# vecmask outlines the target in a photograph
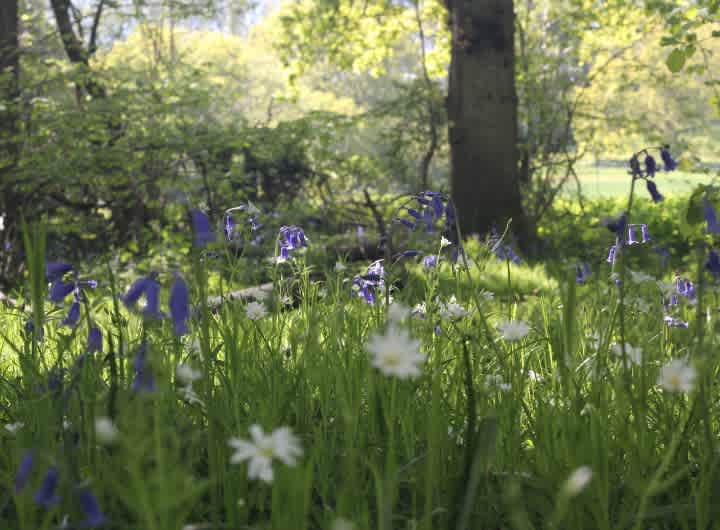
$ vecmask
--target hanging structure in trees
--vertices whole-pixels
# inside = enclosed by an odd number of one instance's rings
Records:
[[[452,45],[447,104],[451,161],[451,193],[458,210],[460,225],[465,233],[485,233],[494,225],[503,225],[509,219],[513,219],[513,232],[524,239],[527,229],[523,211],[518,176],[517,131],[517,97],[515,87],[514,48],[514,17],[512,0],[447,0]]]

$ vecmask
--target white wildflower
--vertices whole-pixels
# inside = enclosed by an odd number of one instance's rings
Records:
[[[280,303],[285,306],[288,306],[293,304],[293,298],[288,295],[283,295],[280,299]]]
[[[187,364],[179,364],[176,369],[176,377],[178,381],[182,384],[187,386],[192,385],[192,383],[200,378],[202,374],[199,370],[196,370],[191,366]]]
[[[270,484],[274,480],[273,465],[273,460],[277,459],[289,466],[295,466],[298,457],[302,456],[302,448],[298,439],[292,432],[289,427],[281,427],[269,434],[265,434],[261,426],[253,424],[250,428],[251,441],[233,437],[227,442],[235,451],[230,460],[231,465],[249,461],[248,472],[248,479],[259,479]]]
[[[4,212],[1,216],[0,214],[0,231],[3,231],[5,228],[5,215]]]
[[[528,378],[533,382],[541,382],[543,381],[543,377],[539,374],[533,370],[532,369],[528,371]]]
[[[697,373],[696,369],[683,359],[673,359],[663,367],[660,375],[658,379],[658,385],[668,392],[686,393],[693,390]]]
[[[425,356],[419,352],[420,342],[411,338],[407,330],[398,328],[392,323],[384,335],[377,334],[371,337],[366,348],[373,356],[373,366],[377,367],[382,373],[388,376],[395,376],[403,379],[421,375],[420,365],[424,362]]]
[[[631,364],[638,365],[642,363],[642,347],[634,347],[626,343],[625,348],[625,352],[628,360]],[[612,353],[622,360],[622,345],[616,343],[611,346]]]
[[[443,235],[441,238],[440,244],[441,248],[444,248],[448,246],[452,245],[451,241],[446,238]]]
[[[452,295],[446,304],[442,304],[440,307],[440,316],[444,319],[448,319],[452,320],[461,318],[467,315],[468,311],[461,305],[457,301],[455,295]]]
[[[248,303],[246,307],[246,316],[251,320],[255,321],[261,319],[267,315],[267,311],[264,305],[261,302],[253,301]]]
[[[487,301],[493,301],[495,297],[495,293],[491,291],[488,291],[483,289],[479,292],[480,297]]]
[[[528,335],[530,331],[530,326],[525,322],[521,320],[511,320],[500,323],[497,327],[500,332],[503,339],[507,341],[516,341],[522,339]]]
[[[427,312],[426,304],[427,303],[423,302],[415,305],[411,311],[411,315],[416,317],[423,318],[426,316]]]
[[[334,268],[335,272],[342,272],[346,270],[348,268],[347,267],[343,262],[339,261],[338,260],[335,264]]]
[[[111,444],[116,440],[119,435],[119,431],[111,419],[107,417],[97,417],[95,420],[95,430],[98,441],[103,444]]]
[[[566,495],[573,497],[580,493],[585,489],[592,479],[593,473],[590,467],[585,465],[574,470],[570,475],[563,486],[563,490]]]
[[[24,423],[22,422],[16,422],[12,423],[8,423],[4,425],[5,430],[11,434],[16,434],[20,429],[24,427]]]

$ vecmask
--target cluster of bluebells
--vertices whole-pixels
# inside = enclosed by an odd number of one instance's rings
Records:
[[[160,292],[161,288],[156,271],[134,281],[121,300],[129,310],[134,310],[137,306],[139,300],[143,295],[145,299],[145,305],[142,311],[144,317],[152,319],[161,319],[165,317],[165,313],[160,310]],[[176,273],[170,290],[169,301],[169,310],[176,335],[182,336],[188,333],[189,305],[189,293],[187,285],[181,275]]]
[[[652,240],[647,225],[642,223],[632,224],[627,224],[627,214],[623,212],[618,219],[607,222],[606,225],[609,230],[615,234],[615,242],[610,248],[608,253],[607,262],[614,265],[616,261],[617,254],[621,249],[623,245],[631,246],[646,243]]]
[[[497,259],[504,262],[509,261],[518,265],[522,263],[522,261],[511,245],[504,242],[504,238],[500,236],[500,235],[495,227],[493,227],[490,232],[488,244],[491,250],[495,255]]]
[[[66,298],[72,294],[73,300],[67,315],[61,324],[74,328],[79,322],[81,314],[82,291],[86,289],[93,289],[97,288],[97,281],[93,280],[83,280],[79,279],[77,272],[71,264],[60,262],[48,262],[46,265],[46,280],[50,282],[49,295],[50,300],[57,304],[63,303]]]
[[[78,524],[77,528],[96,528],[105,524],[106,520],[96,497],[86,486],[81,484],[74,489],[80,509],[86,518]],[[62,500],[58,491],[60,484],[60,472],[57,466],[50,466],[45,472],[38,488],[33,495],[34,502],[46,510],[50,510]],[[36,458],[33,450],[27,450],[22,457],[15,475],[14,491],[16,495],[22,494],[27,488],[36,467]]]
[[[303,230],[301,227],[294,225],[289,225],[280,227],[278,239],[279,251],[276,261],[279,262],[283,262],[290,259],[293,251],[306,247],[307,247],[307,239]]]
[[[450,259],[455,263],[463,249],[457,242],[457,232],[455,211],[452,202],[439,192],[433,191],[423,191],[413,196],[408,206],[403,206],[400,212],[393,219],[393,223],[401,225],[413,232],[421,232],[432,235],[441,234],[440,245],[441,249],[450,248]],[[434,268],[437,264],[440,257],[436,254],[427,254],[415,249],[408,249],[400,253],[397,257],[404,258],[423,256],[422,264],[426,268]]]
[[[353,290],[369,304],[374,304],[376,300],[377,294],[382,293],[385,287],[384,277],[385,273],[383,262],[384,260],[380,259],[370,264],[365,274],[355,276],[353,280]]]
[[[247,204],[227,209],[224,218],[224,231],[226,242],[242,242],[242,225],[238,225],[237,218],[238,213],[243,213],[246,215],[245,224],[249,227],[250,231],[253,236],[249,243],[253,245],[259,245],[264,239],[263,235],[258,232],[264,227],[259,221],[259,216],[261,212],[253,203],[249,202]]]
[[[433,191],[424,191],[415,195],[412,200],[413,207],[408,206],[404,207],[404,212],[407,216],[396,216],[393,220],[394,223],[403,225],[413,232],[419,228],[428,233],[435,233],[437,222],[442,222],[444,230],[449,233],[455,231],[456,217],[452,203],[445,198],[442,193]]]
[[[656,160],[650,153],[648,148],[633,155],[629,162],[630,169],[629,173],[632,175],[633,179],[640,179],[645,180],[646,186],[653,202],[659,202],[664,199],[663,195],[660,193],[654,180],[655,176],[660,169]],[[669,151],[669,146],[665,145],[659,149],[665,171],[674,171],[678,164]],[[643,166],[641,166],[639,157],[644,154]]]

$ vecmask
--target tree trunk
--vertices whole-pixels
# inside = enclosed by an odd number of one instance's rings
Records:
[[[10,279],[18,267],[20,251],[16,247],[19,240],[18,231],[18,214],[20,203],[16,195],[13,182],[13,173],[17,165],[20,152],[19,131],[19,87],[20,61],[18,0],[0,0],[0,213],[3,217],[3,229],[0,233],[0,287],[5,287],[10,284]]]
[[[527,239],[527,224],[522,205],[518,176],[517,127],[517,98],[515,86],[514,55],[514,16],[512,0],[447,0],[452,38],[452,49],[449,76],[448,100],[449,136],[451,160],[451,193],[457,209],[460,226],[464,234],[476,233],[485,235],[493,225],[502,231],[508,219],[512,219],[512,231],[523,244]]]

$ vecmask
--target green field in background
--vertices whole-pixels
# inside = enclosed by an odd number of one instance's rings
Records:
[[[577,167],[577,171],[581,184],[583,194],[588,197],[609,197],[627,194],[629,190],[630,178],[625,168],[615,167],[597,167],[593,165],[582,165]],[[710,183],[713,179],[713,175],[706,175],[698,173],[691,173],[679,172],[662,172],[657,175],[655,180],[659,190],[664,195],[689,194],[697,184]],[[576,183],[572,181],[565,185],[564,194],[574,194],[577,189]],[[647,193],[644,185],[641,181],[639,185],[639,191]]]

